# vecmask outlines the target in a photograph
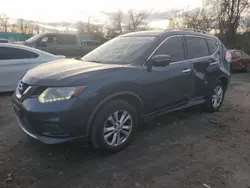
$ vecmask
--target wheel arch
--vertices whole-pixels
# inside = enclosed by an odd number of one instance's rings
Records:
[[[221,81],[221,82],[224,84],[225,88],[227,88],[229,81],[229,79],[225,76],[220,76],[217,80]]]
[[[92,112],[89,119],[88,118],[87,127],[87,131],[89,135],[91,131],[91,126],[96,115],[101,108],[110,101],[113,100],[120,99],[125,101],[132,105],[136,109],[139,121],[143,116],[143,103],[140,97],[136,94],[132,92],[124,91],[120,92],[118,92],[107,96],[102,100],[98,103]]]

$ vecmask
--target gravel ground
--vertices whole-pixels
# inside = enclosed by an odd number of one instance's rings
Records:
[[[101,156],[79,143],[73,143],[54,145],[45,145],[28,138],[18,127],[12,111],[10,94],[1,94],[0,99],[0,187],[47,188],[53,187],[68,188],[113,188],[135,187],[156,188],[164,187],[171,188],[225,188],[250,188],[250,118],[249,114],[250,108],[250,74],[243,73],[233,75],[225,100],[220,112],[211,114],[200,112],[198,107],[188,109],[163,116],[147,124],[144,131],[140,133],[135,141],[125,150],[117,154],[106,156]]]

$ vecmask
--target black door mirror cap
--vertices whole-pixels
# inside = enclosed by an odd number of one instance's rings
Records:
[[[152,63],[152,66],[160,67],[164,67],[170,64],[171,62],[171,56],[169,55],[156,55],[154,56],[150,59]]]

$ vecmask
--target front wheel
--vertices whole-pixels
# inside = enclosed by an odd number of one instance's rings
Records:
[[[218,111],[222,104],[224,99],[225,90],[225,86],[224,85],[221,81],[217,81],[215,85],[209,95],[207,99],[207,101],[206,106],[208,111],[213,112]]]
[[[93,124],[91,135],[91,141],[93,146],[101,151],[106,152],[117,152],[123,150],[131,141],[137,130],[138,124],[138,118],[136,110],[132,105],[125,101],[121,100],[114,100],[116,101],[111,101],[105,105],[103,107],[100,111],[98,111]]]

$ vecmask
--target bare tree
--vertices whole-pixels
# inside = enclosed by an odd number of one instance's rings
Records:
[[[37,34],[39,34],[40,31],[40,27],[38,21],[37,21],[35,25],[35,28],[34,28]]]
[[[248,0],[218,0],[216,5],[220,7],[219,18],[219,22],[221,33],[225,33],[227,37],[227,38],[234,37],[235,37],[236,33],[240,23],[240,19],[243,12],[245,10],[248,8],[249,8],[249,4]]]
[[[98,35],[103,35],[103,26],[99,24],[94,24],[93,21],[94,23],[94,19],[93,17],[89,17],[87,22],[81,22],[83,21],[78,22],[78,23],[77,27],[78,31],[79,34],[90,33],[94,33]]]
[[[169,12],[170,16],[168,20],[169,21],[168,26],[168,28],[174,28],[172,29],[181,28],[185,27],[183,25],[182,13],[183,15],[183,10],[175,9],[174,9]]]
[[[250,30],[250,15],[249,17],[250,13],[248,14],[243,17],[242,16],[241,23],[241,27],[244,32],[249,32]]]
[[[29,27],[27,23],[25,23],[24,28],[24,30],[23,30],[26,35]]]
[[[86,26],[84,22],[80,21],[77,23],[77,29],[79,34],[85,33],[86,31]]]
[[[0,23],[2,28],[4,28],[4,32],[7,32],[8,28],[8,23],[9,19],[8,15],[4,14],[6,13],[1,13],[3,14],[0,14]]]
[[[34,25],[33,24],[29,24],[28,29],[28,34],[34,34]]]
[[[12,24],[12,27],[11,32],[15,32],[16,28],[16,24]]]
[[[20,28],[21,33],[25,32],[24,31],[24,28],[23,19],[19,19],[18,24]]]
[[[67,33],[68,31],[70,25],[71,24],[67,22],[63,22],[63,26],[65,29]]]
[[[147,25],[146,21],[147,15],[147,13],[145,12],[137,12],[131,9],[128,12],[128,22],[125,27],[129,31],[135,31],[142,27],[148,26]]]
[[[112,29],[113,29],[117,32],[119,33],[117,34],[121,34],[123,31],[122,23],[124,19],[124,13],[120,10],[118,10],[118,11],[112,14],[111,19],[111,23],[112,27],[111,25]]]
[[[214,23],[216,19],[216,15],[212,14],[211,10],[209,9],[201,8],[197,8],[197,9],[190,11],[185,11],[182,16],[183,18],[183,23],[184,27],[189,28],[201,30],[211,31],[214,27]]]

